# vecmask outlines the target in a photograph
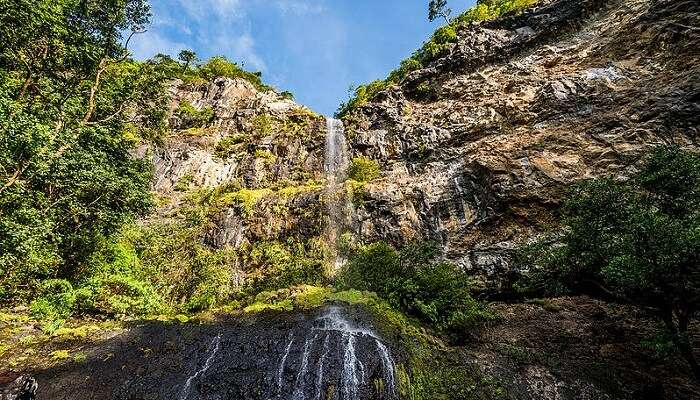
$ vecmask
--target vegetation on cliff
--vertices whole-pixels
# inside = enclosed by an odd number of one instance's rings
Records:
[[[520,261],[530,272],[521,285],[523,291],[548,294],[560,294],[568,292],[586,292],[611,300],[654,309],[667,328],[664,336],[677,348],[700,379],[700,370],[693,355],[691,339],[688,335],[689,323],[700,307],[700,156],[672,147],[662,147],[657,150],[634,179],[627,182],[620,182],[610,178],[602,178],[585,182],[573,188],[563,208],[564,232],[552,238],[521,250]]]

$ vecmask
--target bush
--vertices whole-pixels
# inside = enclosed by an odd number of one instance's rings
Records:
[[[435,262],[437,251],[434,245],[427,243],[409,245],[399,253],[391,246],[380,241],[362,248],[352,257],[339,279],[340,285],[374,292],[386,300],[394,307],[402,310],[430,324],[438,330],[458,333],[494,318],[484,306],[471,297],[466,275],[451,264],[443,262]]]
[[[359,182],[369,182],[379,177],[380,175],[380,168],[377,161],[366,157],[355,157],[349,166],[348,173],[349,178]]]
[[[235,63],[228,60],[223,56],[214,56],[198,68],[197,73],[200,77],[208,81],[218,77],[225,77],[233,79],[240,78],[247,80],[255,86],[258,90],[265,91],[272,90],[272,88],[262,83],[260,72],[250,72],[244,70]]]
[[[201,110],[198,110],[191,105],[187,100],[183,100],[175,111],[175,113],[180,119],[180,128],[184,129],[195,128],[202,128],[211,122],[214,118],[215,114],[212,108],[208,107]]]
[[[602,178],[585,182],[572,189],[563,207],[563,222],[566,227],[551,242],[527,247],[521,253],[520,261],[528,272],[520,286],[526,290],[547,293],[553,288],[562,291],[585,292],[592,295],[656,309],[665,325],[671,339],[691,366],[696,377],[700,378],[700,368],[695,360],[687,331],[690,319],[694,317],[700,307],[700,162],[700,156],[672,147],[660,147],[651,157],[634,180],[620,183],[612,178]]]
[[[64,319],[72,314],[74,305],[76,301],[76,295],[70,282],[60,279],[51,279],[43,282],[39,285],[38,297],[31,303],[30,308],[31,314],[35,317],[42,319]]]

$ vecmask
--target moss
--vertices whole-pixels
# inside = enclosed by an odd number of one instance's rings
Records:
[[[254,157],[257,159],[262,159],[269,163],[270,164],[275,162],[277,158],[277,156],[271,152],[267,150],[257,149],[255,152]]]
[[[49,354],[50,358],[54,361],[62,361],[70,358],[70,352],[67,350],[57,350],[55,351],[54,351]]]
[[[53,338],[64,340],[79,340],[84,339],[90,334],[101,331],[101,328],[96,325],[84,325],[80,326],[71,328],[67,327],[62,327],[54,331],[49,335]]]
[[[186,174],[178,179],[178,181],[172,189],[178,192],[183,192],[188,191],[194,179],[194,175],[192,174]]]
[[[73,357],[73,361],[77,363],[81,363],[85,362],[87,358],[86,354],[82,352],[77,352]]]
[[[283,311],[291,311],[295,308],[290,298],[282,301],[273,303],[256,302],[244,308],[244,312],[249,313],[261,312],[266,310]]]
[[[229,136],[225,137],[220,140],[215,147],[215,155],[221,158],[226,158],[239,149],[240,149],[241,145],[247,142],[247,135],[239,134]]]
[[[249,217],[254,213],[254,208],[261,199],[273,193],[269,188],[264,188],[262,189],[242,189],[237,192],[230,194],[225,198],[238,207],[244,217]]]

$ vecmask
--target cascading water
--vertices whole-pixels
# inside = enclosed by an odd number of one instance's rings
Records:
[[[348,158],[347,146],[345,137],[343,124],[341,120],[330,118],[326,118],[326,124],[327,128],[325,154],[324,169],[327,181],[326,194],[326,198],[328,218],[328,223],[326,231],[326,240],[331,246],[335,260],[334,266],[336,271],[344,264],[344,260],[338,256],[335,247],[339,232],[342,230],[348,210],[349,204],[347,197],[342,189],[349,163]]]
[[[219,333],[212,341],[209,346],[208,355],[206,360],[203,366],[193,374],[189,376],[183,388],[180,393],[179,400],[186,400],[189,396],[192,383],[196,379],[206,372],[210,367],[216,355],[220,348],[221,339],[221,335]]]
[[[395,363],[388,348],[373,331],[355,326],[344,317],[339,307],[330,307],[317,321],[305,338],[303,352],[300,357],[299,369],[294,380],[295,384],[290,400],[317,399],[360,400],[372,393],[383,399],[395,399]],[[288,352],[282,355],[280,371],[284,372],[283,365],[287,362]],[[309,381],[303,378],[310,372],[316,378]],[[329,388],[333,388],[336,394],[326,397]],[[281,384],[278,388],[278,393],[283,393]],[[379,394],[371,390],[380,390]],[[329,356],[335,352],[334,358]],[[318,340],[323,336],[323,341]]]

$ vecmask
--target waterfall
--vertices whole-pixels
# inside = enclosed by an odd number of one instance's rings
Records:
[[[345,177],[346,170],[348,166],[347,144],[345,138],[343,122],[337,119],[327,118],[326,123],[327,130],[324,166],[325,173],[329,181],[330,186],[342,181]]]
[[[302,364],[296,379],[295,389],[291,400],[305,400],[304,387],[304,377],[307,371],[309,354],[312,347],[318,336],[317,333],[311,340],[307,339],[304,346],[304,350],[302,358]]]
[[[282,383],[284,370],[287,358],[288,358],[292,345],[294,340],[292,332],[290,332],[287,346],[278,368],[277,379],[278,391],[281,391],[282,387]]]
[[[221,337],[219,333],[212,341],[209,346],[208,352],[208,356],[202,368],[198,370],[188,378],[179,396],[179,400],[186,400],[189,395],[192,383],[194,380],[206,372],[210,367],[220,347]]]
[[[318,364],[319,364],[317,372],[316,391],[316,395],[315,400],[321,400],[321,391],[323,379],[324,371],[324,363],[326,358],[328,354],[329,335],[326,333],[323,345],[323,352],[319,360]]]
[[[326,118],[326,124],[327,128],[324,167],[327,183],[325,196],[327,205],[328,223],[325,234],[327,243],[331,246],[332,253],[334,258],[334,272],[338,271],[346,261],[337,255],[336,242],[345,222],[345,219],[349,205],[347,197],[343,189],[343,181],[345,180],[347,169],[349,164],[347,146],[344,131],[344,127],[341,120],[330,118]]]

